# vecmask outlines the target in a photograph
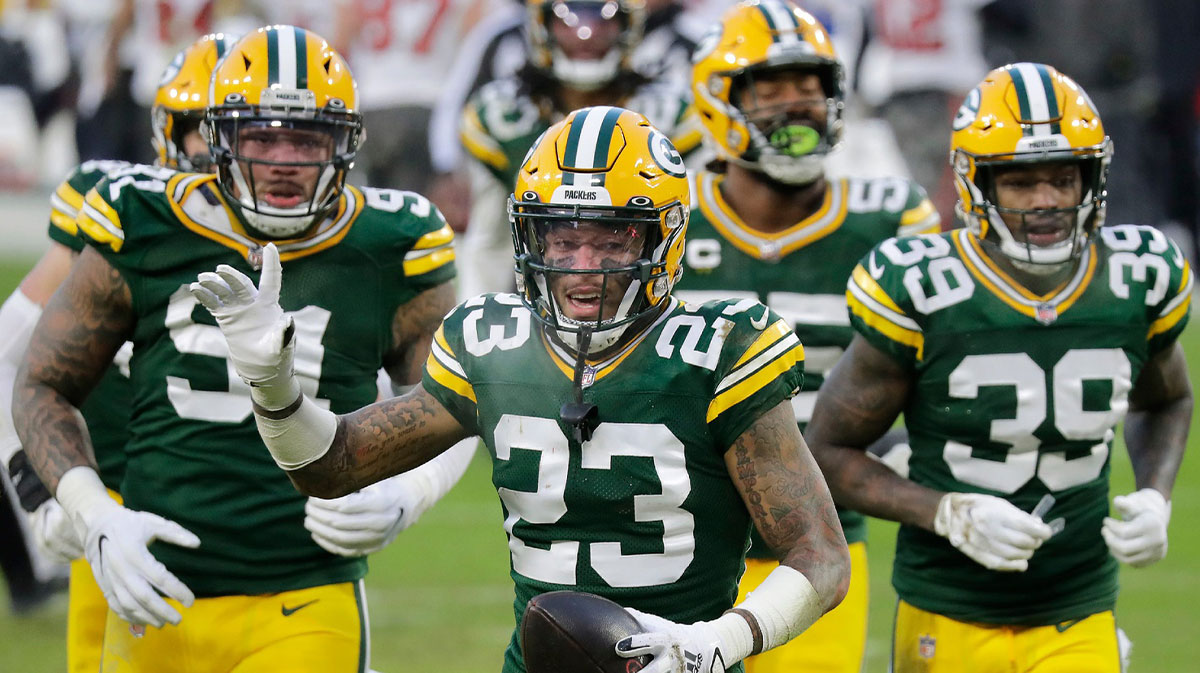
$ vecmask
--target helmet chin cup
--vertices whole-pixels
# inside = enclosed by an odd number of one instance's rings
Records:
[[[1082,204],[1076,208],[1075,221],[1070,235],[1059,243],[1049,246],[1038,246],[1025,242],[1017,241],[996,208],[990,203],[987,208],[989,227],[995,233],[996,245],[1000,252],[1010,259],[1018,269],[1036,275],[1049,275],[1072,262],[1087,243],[1088,234],[1086,230],[1086,224],[1094,208],[1089,194],[1084,196]],[[972,229],[976,234],[981,230],[977,223]]]
[[[615,48],[609,50],[602,59],[586,60],[570,59],[560,50],[556,48],[552,52],[552,72],[555,78],[572,88],[582,91],[591,91],[596,90],[611,82],[618,76],[621,62],[621,52]]]
[[[812,183],[824,175],[824,155],[812,155],[801,157],[790,157],[774,154],[761,157],[758,162],[759,169],[769,177],[778,182],[791,185],[806,185]]]

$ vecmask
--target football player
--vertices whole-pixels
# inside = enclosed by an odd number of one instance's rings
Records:
[[[801,431],[809,420],[822,378],[853,337],[844,296],[845,285],[858,260],[878,242],[895,235],[939,232],[940,218],[920,186],[904,178],[828,179],[825,175],[825,157],[842,143],[843,69],[823,24],[788,0],[753,0],[729,9],[697,52],[693,72],[693,97],[709,143],[720,160],[696,176],[698,202],[691,213],[683,276],[674,294],[688,302],[727,297],[758,299],[788,321],[807,350],[803,390],[791,402]],[[746,660],[748,672],[821,671],[856,673],[861,669],[867,629],[868,580],[865,519],[854,511],[839,508],[839,517],[850,548],[853,575],[848,596],[837,608],[790,644]],[[755,538],[741,583],[742,594],[752,590],[777,564],[768,546]]]
[[[856,337],[823,385],[807,434],[837,501],[868,514],[901,522],[892,581],[900,597],[893,637],[893,671],[907,672],[1072,670],[1117,673],[1121,662],[1113,611],[1117,593],[1117,561],[1144,567],[1166,555],[1171,489],[1184,451],[1193,402],[1183,350],[1176,340],[1188,320],[1193,278],[1179,247],[1153,228],[1131,225],[1104,226],[1106,178],[1113,148],[1091,99],[1074,81],[1046,64],[1018,63],[995,69],[967,95],[953,122],[951,159],[966,228],[942,234],[888,239],[869,253],[854,270],[846,292]],[[912,450],[908,480],[866,457],[862,450],[890,427],[903,410]],[[1108,480],[1115,426],[1122,421],[1138,490],[1115,498],[1109,517]]]
[[[198,271],[222,262],[253,272],[265,241],[279,240],[290,268],[303,278],[284,299],[311,344],[296,362],[305,387],[332,409],[353,409],[376,398],[376,370],[383,366],[399,384],[415,383],[439,319],[453,303],[453,236],[429,201],[414,193],[351,187],[343,181],[362,132],[353,77],[340,56],[315,34],[289,25],[256,30],[236,44],[213,72],[205,128],[216,174],[175,172],[164,167],[134,166],[112,172],[85,196],[75,223],[87,244],[35,330],[15,392],[14,419],[31,463],[73,524],[109,607],[102,666],[115,671],[162,670],[163,662],[187,660],[199,670],[300,670],[366,667],[369,655],[362,587],[365,554],[387,543],[457,480],[470,456],[469,445],[448,454],[452,458],[413,480],[380,484],[331,502],[304,499],[264,456],[251,420],[247,388],[231,372],[222,338],[185,288]],[[123,506],[110,498],[90,459],[89,440],[74,411],[126,339],[133,341],[127,462],[120,486]]]
[[[529,48],[529,62],[516,76],[490,82],[469,100],[460,123],[460,139],[469,156],[468,169],[471,185],[471,212],[459,255],[459,294],[463,299],[483,292],[512,290],[514,278],[508,265],[495,262],[512,254],[505,212],[505,198],[531,145],[547,128],[573,110],[591,105],[617,105],[640,112],[671,137],[677,149],[686,154],[700,144],[700,130],[683,92],[656,85],[632,70],[630,57],[642,38],[645,19],[644,0],[527,0]]]
[[[67,668],[70,673],[89,673],[99,670],[107,606],[83,555],[81,541],[60,507],[33,472],[11,425],[11,404],[8,396],[34,327],[51,295],[62,283],[85,244],[74,221],[87,192],[109,174],[130,175],[133,164],[121,161],[91,160],[79,165],[58,187],[51,198],[50,247],[0,309],[0,326],[11,337],[0,361],[0,410],[4,441],[1,458],[21,487],[23,506],[30,511],[31,527],[39,547],[53,560],[71,564],[67,630]],[[209,150],[198,129],[208,102],[208,85],[214,66],[235,41],[235,36],[209,33],[176,55],[164,71],[151,110],[152,143],[157,156],[155,165],[185,171],[210,170]],[[80,410],[86,422],[101,480],[115,497],[124,473],[131,395],[127,369],[132,348],[132,343],[122,348]]]
[[[493,461],[493,480],[504,507],[518,622],[531,596],[564,588],[596,593],[627,606],[647,631],[615,643],[621,656],[653,655],[649,673],[739,670],[741,658],[788,641],[842,599],[849,579],[848,553],[832,502],[800,435],[787,400],[801,383],[804,350],[786,321],[754,299],[685,304],[670,295],[681,270],[690,197],[683,160],[667,138],[638,113],[611,106],[577,110],[548,130],[524,159],[508,207],[522,291],[517,294],[485,294],[466,301],[448,315],[437,333],[421,385],[408,394],[341,417],[319,407],[290,373],[304,340],[277,302],[280,272],[273,247],[266,251],[261,285],[226,267],[201,275],[191,290],[217,319],[240,375],[249,383],[261,432],[277,462],[303,491],[330,497],[420,464],[468,435],[482,436]],[[782,561],[757,591],[733,607],[751,523]],[[502,668],[508,673],[525,670],[515,629]]]

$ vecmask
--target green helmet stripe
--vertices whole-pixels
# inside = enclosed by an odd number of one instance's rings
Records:
[[[295,50],[296,88],[301,89],[308,89],[307,61],[307,32],[303,29],[297,27],[294,31],[295,43]]]
[[[614,130],[617,120],[622,112],[621,108],[607,108],[601,122],[597,137],[592,167],[606,167]]]
[[[1018,68],[1014,67],[1009,70],[1011,76],[1014,84],[1014,88],[1018,99],[1020,119],[1023,121],[1030,119],[1029,98],[1023,76]],[[1032,129],[1027,125],[1023,125],[1023,135],[1032,135]]]
[[[279,83],[279,63],[280,59],[278,34],[276,30],[272,29],[267,29],[267,36],[268,85]]]
[[[1058,107],[1057,100],[1050,73],[1047,67],[1043,64],[1037,64],[1036,68],[1039,73],[1041,83],[1044,88],[1047,104],[1048,118],[1053,119],[1058,119],[1061,115]],[[1059,121],[1054,121],[1051,126],[1051,134],[1057,134],[1061,133],[1061,127]]]

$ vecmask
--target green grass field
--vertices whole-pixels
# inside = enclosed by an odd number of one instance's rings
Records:
[[[384,673],[427,670],[442,673],[482,673],[499,671],[501,654],[512,629],[512,592],[499,502],[490,483],[487,464],[479,455],[460,484],[412,529],[406,532],[387,550],[372,558],[367,584],[371,613],[373,666]],[[1189,673],[1200,668],[1200,642],[1194,634],[1200,609],[1200,528],[1190,524],[1200,519],[1200,475],[1196,468],[1200,446],[1200,421],[1193,419],[1189,457],[1185,460],[1174,494],[1169,557],[1149,569],[1122,569],[1118,621],[1135,642],[1132,673]],[[0,606],[0,673],[62,672],[65,668],[64,634],[65,598],[52,603],[36,615],[17,619]],[[895,525],[872,520],[870,544],[871,570],[871,611],[866,670],[873,673],[886,671],[891,620],[895,599],[889,580]],[[29,266],[29,261],[0,261],[0,292],[6,297]],[[1114,494],[1133,490],[1129,461],[1123,450],[1114,451]],[[1193,381],[1200,381],[1200,329],[1193,326],[1182,337],[1189,356]]]

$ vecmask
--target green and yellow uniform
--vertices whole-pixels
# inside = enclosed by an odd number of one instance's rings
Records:
[[[913,526],[900,526],[892,581],[902,601],[918,610],[965,622],[1026,627],[1068,624],[1113,609],[1117,593],[1117,566],[1099,533],[1108,509],[1109,458],[1116,427],[1128,408],[1128,394],[1148,359],[1173,344],[1189,318],[1192,273],[1177,246],[1153,228],[1124,225],[1100,228],[1079,260],[1077,271],[1061,288],[1038,297],[1006,275],[986,254],[977,238],[965,229],[940,235],[891,239],[880,244],[854,270],[847,293],[855,330],[910,371],[914,382],[904,412],[911,448],[910,479],[937,490],[993,494],[1029,512],[1046,493],[1057,499],[1045,520],[1064,518],[1065,528],[1037,550],[1024,573],[993,572],[979,565],[933,533]]]
[[[767,233],[756,230],[741,219],[727,203],[722,194],[724,175],[703,170],[696,177],[697,202],[691,212],[682,278],[674,292],[688,302],[720,298],[754,298],[788,320],[807,351],[803,391],[791,400],[796,418],[802,430],[810,418],[823,377],[848,346],[853,334],[845,301],[845,283],[860,258],[877,243],[892,236],[939,231],[938,214],[920,186],[904,178],[830,179],[823,203],[813,214],[783,231]],[[804,670],[857,671],[862,663],[867,602],[866,525],[862,514],[838,507],[838,513],[854,560],[852,589],[841,605],[790,644],[749,660],[746,667],[752,670],[792,670],[803,664]],[[749,592],[777,565],[769,549],[755,531],[749,556],[752,560],[741,592]],[[778,669],[769,666],[769,659],[780,659]]]
[[[466,429],[481,436],[493,460],[493,482],[502,501],[516,593],[514,611],[518,623],[528,600],[539,593],[562,589],[588,591],[683,624],[716,618],[734,603],[751,521],[725,465],[724,453],[755,420],[794,393],[802,379],[803,349],[786,321],[753,300],[687,304],[673,299],[662,315],[619,354],[586,370],[583,399],[599,407],[599,423],[589,441],[578,443],[573,429],[559,420],[560,406],[572,398],[573,358],[545,338],[540,325],[514,294],[485,294],[468,301],[449,314],[435,338],[423,384]],[[517,673],[525,670],[515,630],[502,670]]]
[[[303,525],[305,500],[269,457],[252,419],[248,386],[234,373],[223,337],[209,313],[187,291],[198,274],[226,263],[256,278],[261,249],[225,201],[214,176],[138,166],[113,173],[88,193],[76,223],[90,244],[121,274],[129,289],[136,320],[133,336],[131,419],[126,472],[120,489],[128,508],[156,513],[198,534],[202,544],[195,550],[155,543],[150,551],[199,597],[263,595],[360,580],[366,572],[366,559],[333,556],[318,546]],[[349,412],[376,400],[376,373],[393,345],[392,321],[400,306],[425,290],[454,278],[452,233],[427,199],[410,192],[347,187],[333,212],[310,237],[277,242],[289,278],[279,302],[296,321],[296,374],[305,393],[333,412]],[[191,626],[186,612],[179,632]]]

